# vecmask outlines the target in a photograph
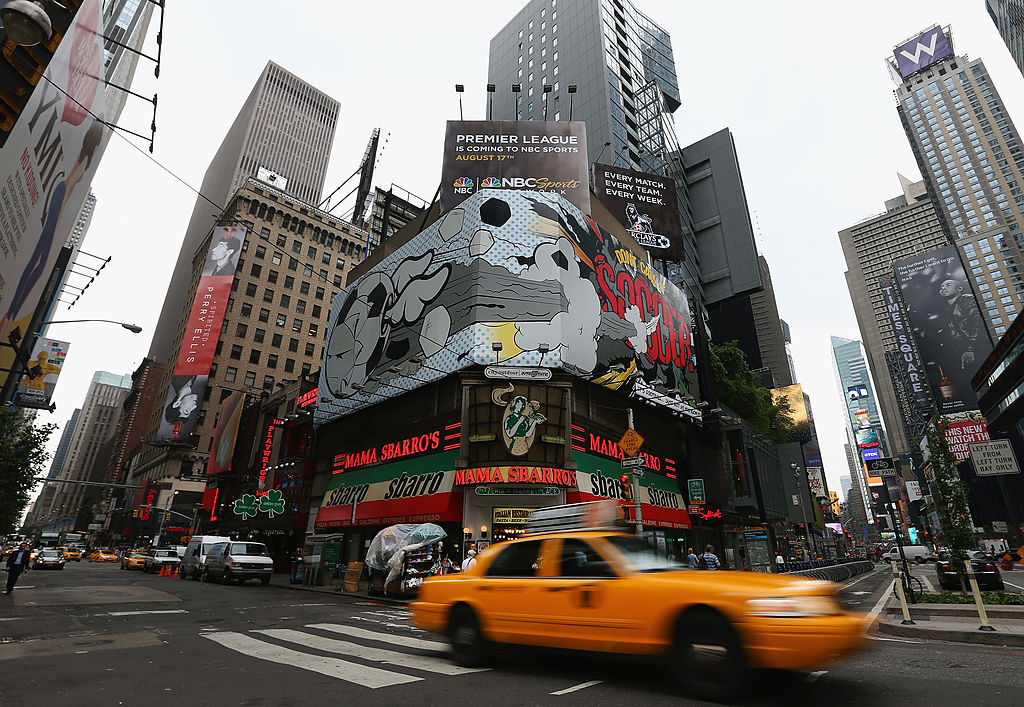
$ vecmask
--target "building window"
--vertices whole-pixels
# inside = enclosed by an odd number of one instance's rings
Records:
[[[286,358],[284,367],[284,371],[291,374],[294,370],[295,362],[292,358]]]
[[[264,376],[263,382],[263,386],[262,386],[264,390],[272,390],[274,385],[275,380],[273,376],[266,375],[268,376]]]
[[[312,316],[315,318],[320,318],[322,311],[322,307],[319,305],[314,305],[312,309]]]
[[[250,271],[250,274],[255,277],[260,277],[262,269],[261,265],[257,264],[252,264]]]
[[[288,269],[292,271],[297,271],[298,267],[298,261],[294,258],[289,258]]]
[[[311,370],[311,364],[307,362],[302,364],[302,375],[305,375],[304,376],[309,374]]]
[[[254,342],[259,343],[263,343],[265,338],[266,330],[261,328],[257,328],[254,332]]]
[[[259,313],[258,320],[265,323],[270,321],[269,320],[270,313],[269,309],[261,308]]]
[[[300,241],[296,240],[292,242],[292,251],[295,253],[301,253],[301,247],[302,245]]]
[[[308,334],[311,336],[316,336],[318,332],[318,325],[316,324],[310,323],[309,328]]]
[[[282,255],[278,252],[272,253],[272,263],[275,265],[280,265],[282,262]]]
[[[235,382],[237,375],[237,368],[232,366],[226,367],[224,379],[227,382]]]
[[[256,283],[251,282],[246,285],[246,293],[245,291],[246,296],[254,297],[257,293],[257,287]]]
[[[303,323],[301,319],[295,318],[293,321],[292,331],[298,332],[302,330]]]
[[[310,283],[305,281],[300,283],[300,294],[308,294],[310,289]]]
[[[311,342],[307,342],[305,346],[305,356],[313,356],[315,351],[315,345]]]
[[[306,309],[307,301],[300,299],[297,301],[296,312],[301,314],[305,313]]]
[[[267,366],[272,369],[276,369],[278,362],[279,357],[275,354],[269,354],[267,361]]]
[[[237,344],[231,345],[230,355],[229,353],[231,359],[240,360],[242,352],[242,346]]]
[[[240,338],[245,338],[247,331],[247,325],[242,323],[238,323],[236,327],[235,335]]]
[[[291,298],[288,295],[282,294],[280,300],[280,306],[285,307],[289,307]]]
[[[276,319],[276,325],[279,327],[286,327],[286,315],[279,313]]]
[[[295,338],[291,338],[289,343],[288,350],[291,352],[298,352],[298,347],[299,341]]]
[[[260,350],[253,348],[250,353],[249,363],[255,364],[259,364],[260,358]]]
[[[260,245],[256,247],[255,252],[256,257],[262,259],[264,258],[266,253],[266,249],[264,245]]]
[[[243,302],[241,306],[240,311],[242,315],[247,317],[251,315],[252,304],[247,302]]]
[[[284,285],[286,289],[292,289],[295,281],[294,277],[290,276],[286,276],[285,280]]]
[[[317,287],[315,294],[315,299],[320,300],[324,300],[325,290],[321,287]]]
[[[244,385],[251,387],[255,384],[256,374],[252,371],[247,371],[244,378]]]
[[[278,333],[274,333],[272,337],[272,341],[271,345],[276,348],[280,347],[283,339],[282,334]]]
[[[268,282],[272,284],[276,284],[278,280],[279,275],[278,271],[273,270],[269,270],[268,273],[268,279],[267,277]]]
[[[264,292],[263,299],[264,302],[272,303],[274,299],[274,290],[270,289],[271,288],[266,288]]]

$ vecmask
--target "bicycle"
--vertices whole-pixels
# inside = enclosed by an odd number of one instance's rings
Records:
[[[900,572],[900,580],[903,586],[904,595],[908,604],[915,604],[919,602],[924,592],[924,586],[920,579],[912,575],[908,572]],[[898,598],[898,594],[894,579],[893,588],[893,593]]]

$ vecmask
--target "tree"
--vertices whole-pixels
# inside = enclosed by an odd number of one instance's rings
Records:
[[[929,462],[934,478],[931,487],[933,499],[940,521],[940,532],[944,542],[949,547],[951,567],[960,575],[962,585],[966,559],[973,540],[973,529],[969,506],[969,495],[967,486],[960,476],[957,466],[958,462],[955,456],[949,449],[945,434],[950,424],[945,417],[939,417],[935,424],[929,426],[927,432]]]
[[[710,343],[710,356],[716,394],[721,402],[750,423],[753,427],[776,443],[786,442],[793,424],[790,405],[784,397],[774,401],[770,390],[761,385],[757,376],[750,370],[743,352],[735,340],[721,344]]]
[[[30,491],[36,483],[35,478],[41,475],[48,456],[44,447],[56,426],[52,424],[35,425],[33,416],[20,408],[10,407],[0,407],[0,534],[10,533],[17,529],[21,516],[30,499]]]

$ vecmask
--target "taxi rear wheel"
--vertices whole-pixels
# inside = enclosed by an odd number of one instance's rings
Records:
[[[479,667],[484,663],[486,656],[486,646],[476,614],[468,605],[455,606],[449,622],[449,635],[454,661],[462,667]]]
[[[728,620],[716,611],[691,611],[681,617],[677,627],[674,654],[674,669],[678,680],[685,692],[698,698],[716,701],[732,699],[744,689],[747,670],[738,636]]]

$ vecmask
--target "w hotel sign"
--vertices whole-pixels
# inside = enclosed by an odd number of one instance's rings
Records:
[[[948,56],[953,54],[952,45],[949,38],[939,26],[935,26],[922,34],[896,47],[894,51],[897,67],[901,76],[905,78]]]

